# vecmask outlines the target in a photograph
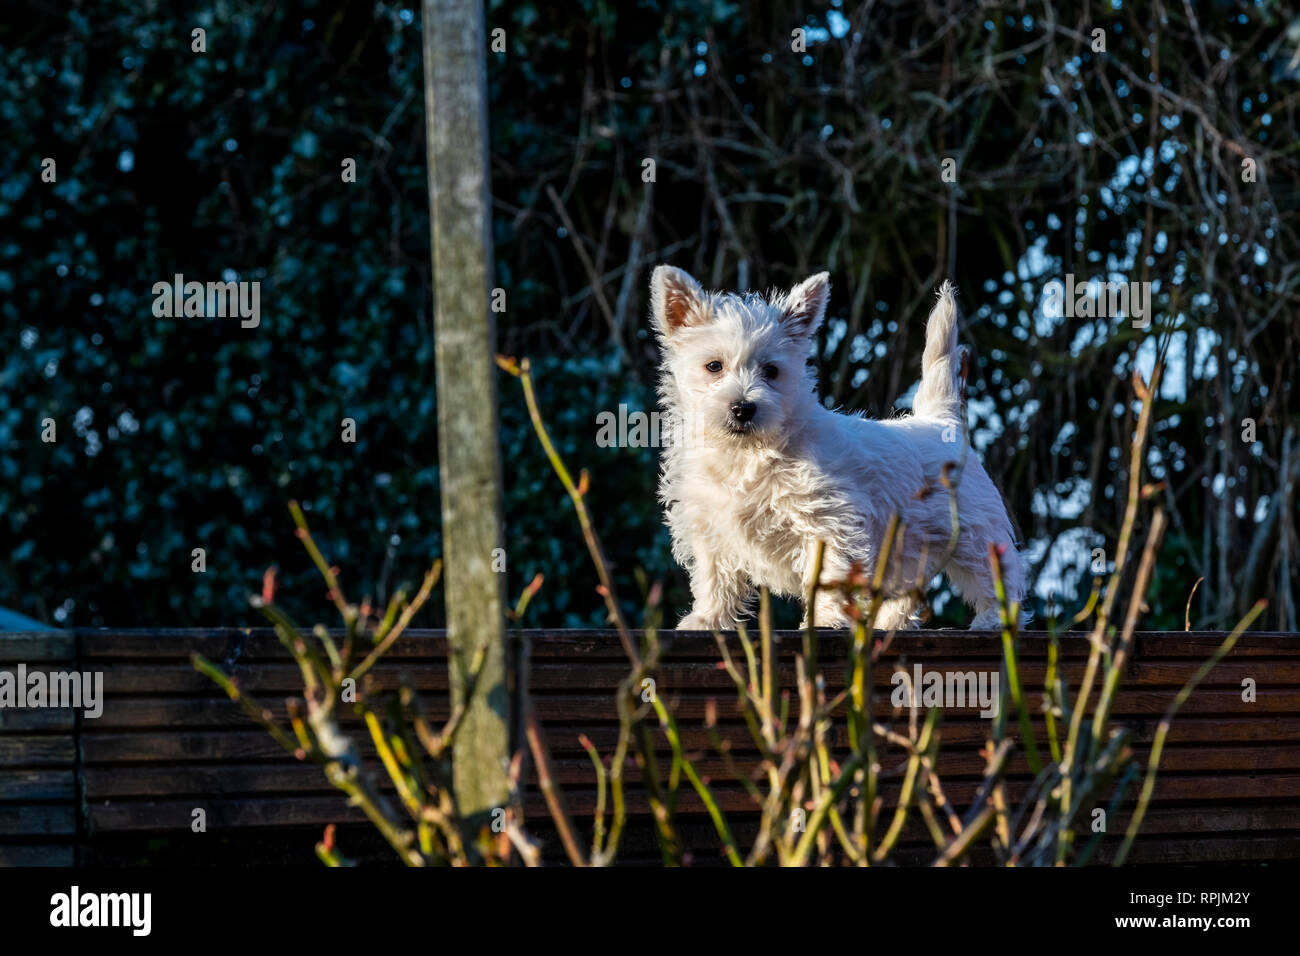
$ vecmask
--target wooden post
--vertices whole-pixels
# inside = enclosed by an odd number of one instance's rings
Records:
[[[506,802],[509,716],[504,667],[503,576],[494,570],[494,550],[502,547],[500,475],[494,362],[495,330],[489,303],[492,262],[487,139],[486,48],[483,6],[474,0],[423,0],[423,27],[427,150],[431,215],[443,558],[453,702],[462,700],[472,659],[480,648],[486,649],[486,660],[453,749],[454,789],[464,821],[475,830]]]

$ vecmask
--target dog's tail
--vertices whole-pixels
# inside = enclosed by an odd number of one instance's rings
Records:
[[[962,418],[964,401],[964,351],[958,346],[957,311],[955,301],[955,287],[945,279],[938,293],[938,300],[928,318],[921,381],[913,402],[913,414],[919,417],[949,420]]]

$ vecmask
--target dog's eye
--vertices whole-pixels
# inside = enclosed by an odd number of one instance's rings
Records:
[[[777,378],[779,374],[779,368],[771,363],[763,367],[763,376],[769,380],[773,380]]]
[[[722,371],[723,365],[721,361],[715,360],[706,364],[705,369],[715,374]]]

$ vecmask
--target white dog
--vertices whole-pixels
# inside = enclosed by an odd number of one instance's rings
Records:
[[[976,612],[971,629],[999,628],[999,613],[987,546],[1002,545],[1004,583],[1009,601],[1023,600],[1024,575],[1012,525],[998,490],[966,446],[956,308],[951,285],[945,282],[928,321],[921,379],[911,415],[882,421],[828,411],[817,398],[815,376],[808,363],[810,339],[823,320],[829,293],[828,273],[816,274],[782,295],[706,293],[686,271],[662,265],[652,274],[652,318],[663,352],[659,391],[664,413],[678,431],[664,451],[660,491],[676,558],[689,571],[694,605],[678,626],[685,629],[733,629],[745,615],[759,585],[783,596],[806,598],[818,541],[826,542],[822,581],[841,580],[855,561],[871,574],[892,514],[898,514],[906,530],[887,563],[886,598],[875,623],[881,629],[916,626],[915,590],[929,580],[950,548],[952,526],[949,493],[939,483],[946,463],[965,463],[950,475],[957,488],[960,536],[943,571]],[[817,626],[842,628],[850,623],[841,594],[823,589],[813,609]]]

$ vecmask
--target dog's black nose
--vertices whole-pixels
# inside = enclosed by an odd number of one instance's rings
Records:
[[[732,415],[737,422],[743,424],[750,422],[753,418],[757,410],[756,404],[748,401],[735,402],[729,407]]]

